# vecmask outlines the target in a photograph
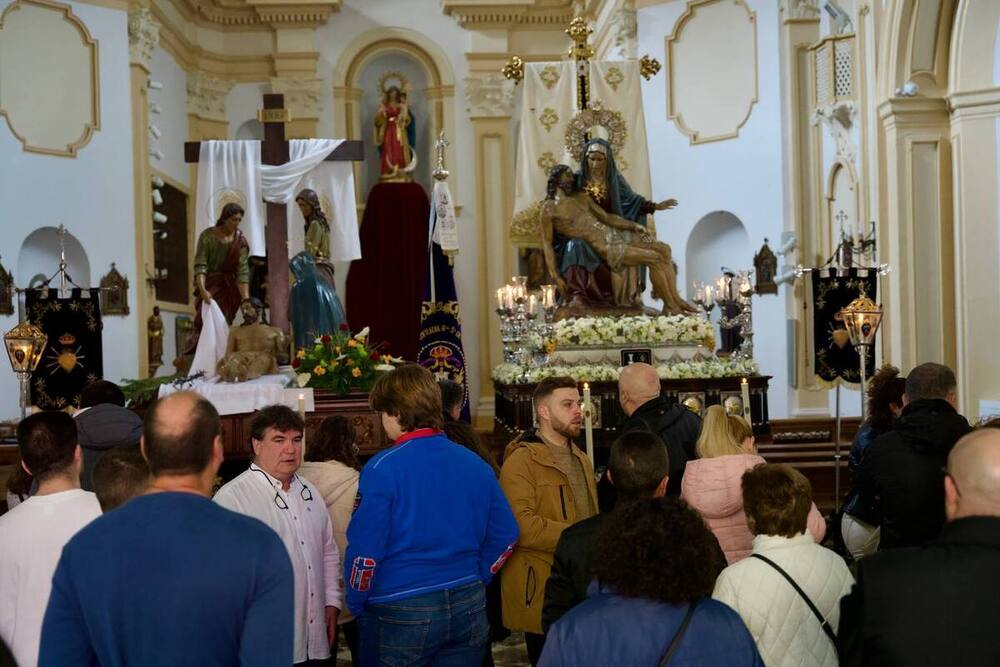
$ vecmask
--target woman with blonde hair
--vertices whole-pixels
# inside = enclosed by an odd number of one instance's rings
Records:
[[[753,536],[744,513],[741,480],[744,472],[766,461],[757,454],[752,428],[742,417],[727,414],[723,406],[715,405],[707,409],[702,428],[696,447],[700,459],[687,462],[680,495],[700,514],[719,541],[730,565],[750,555]],[[809,532],[818,544],[826,534],[826,523],[813,503],[808,518]]]

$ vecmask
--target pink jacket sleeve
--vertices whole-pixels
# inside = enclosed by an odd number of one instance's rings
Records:
[[[825,536],[827,527],[825,520],[813,502],[807,520],[807,527],[817,544],[821,543]]]

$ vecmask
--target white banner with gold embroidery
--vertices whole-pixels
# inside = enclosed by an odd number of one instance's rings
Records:
[[[638,60],[626,61],[604,61],[591,63],[590,86],[590,107],[620,112],[624,121],[626,133],[623,149],[615,149],[614,158],[618,169],[634,192],[652,200],[648,153],[642,99],[640,74]],[[610,139],[600,127],[592,135]]]
[[[566,125],[576,112],[577,78],[575,74],[575,62],[529,63],[525,64],[523,84],[524,89],[517,158],[514,213],[519,213],[544,199],[548,174],[550,168],[560,163],[575,164],[565,150],[565,137]]]

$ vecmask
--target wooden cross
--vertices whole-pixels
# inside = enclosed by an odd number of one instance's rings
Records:
[[[265,240],[267,249],[268,297],[271,324],[287,332],[288,326],[289,269],[287,223],[287,205],[266,202],[266,225]],[[263,99],[263,108],[258,116],[264,126],[264,139],[261,144],[261,162],[267,165],[280,165],[289,161],[289,145],[285,138],[285,123],[291,119],[288,110],[284,108],[284,99],[282,94],[264,94]],[[324,159],[328,161],[361,161],[365,158],[363,141],[350,140],[343,142]],[[185,163],[198,163],[200,155],[200,142],[184,142]]]

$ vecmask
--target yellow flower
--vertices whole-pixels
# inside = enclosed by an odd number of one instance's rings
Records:
[[[352,374],[354,378],[356,378],[360,377],[362,373],[360,368],[355,367],[352,371]]]
[[[389,364],[391,363],[392,359],[391,355],[386,354],[382,354],[384,355],[381,355],[381,360],[383,364]]]
[[[314,375],[320,376],[325,375],[327,371],[326,370],[323,366],[317,366],[313,371]]]
[[[355,362],[354,361],[354,360],[349,358],[345,360],[345,365],[348,366],[353,366]]]
[[[340,346],[336,346],[334,349],[335,354],[339,355],[340,353],[341,355],[341,348]]]
[[[300,349],[296,354],[297,358],[301,359],[305,358],[306,354],[304,349]]]
[[[350,339],[348,342],[348,346],[352,348],[356,347],[359,343],[354,339]]]

